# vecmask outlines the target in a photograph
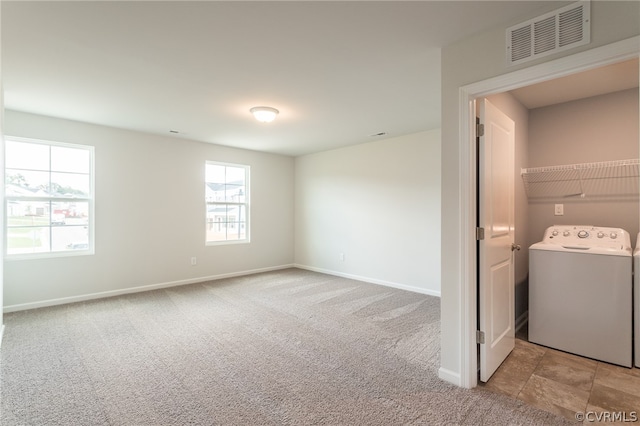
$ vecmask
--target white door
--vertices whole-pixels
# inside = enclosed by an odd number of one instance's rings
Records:
[[[480,344],[480,380],[486,382],[514,348],[515,336],[514,291],[515,287],[513,250],[517,247],[514,244],[514,160],[515,126],[513,121],[484,98],[477,101],[481,127],[484,124],[484,132],[480,132],[478,153],[479,157],[478,217],[479,227],[484,228],[484,238],[479,240],[479,328],[484,334],[484,343]]]

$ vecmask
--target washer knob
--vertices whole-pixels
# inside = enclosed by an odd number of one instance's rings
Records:
[[[589,234],[586,230],[582,230],[578,232],[578,237],[581,238],[586,238],[590,235]]]
[[[557,236],[558,235],[558,231],[556,230],[555,229],[552,233],[553,236]]]
[[[563,236],[567,237],[570,236],[570,231],[564,231],[563,234]]]
[[[606,235],[602,232],[598,232],[597,236],[598,238],[602,238]]]
[[[613,232],[610,234],[610,238],[615,239],[617,238],[617,233]]]

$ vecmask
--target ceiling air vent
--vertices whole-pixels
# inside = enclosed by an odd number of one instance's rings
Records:
[[[584,0],[569,5],[557,10],[508,28],[506,32],[507,50],[507,61],[510,66],[582,45],[590,43],[590,1]]]

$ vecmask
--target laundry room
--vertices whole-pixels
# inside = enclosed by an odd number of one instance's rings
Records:
[[[515,253],[515,325],[520,335],[527,335],[527,323],[530,313],[530,246],[543,240],[546,230],[558,224],[558,229],[571,228],[577,239],[579,230],[585,230],[594,241],[628,246],[623,248],[631,266],[631,250],[636,246],[640,224],[640,159],[638,60],[632,59],[488,97],[486,98],[515,122],[514,218],[515,242],[519,248]],[[631,280],[629,275],[628,285],[630,297]],[[571,304],[571,299],[562,303]]]

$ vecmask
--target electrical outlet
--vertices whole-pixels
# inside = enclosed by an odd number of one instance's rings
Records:
[[[345,259],[345,255],[344,253],[340,253],[339,257],[341,261],[343,261],[344,263]]]
[[[191,257],[191,265],[194,266],[197,264],[197,258],[195,257]]]
[[[555,208],[554,213],[555,216],[563,216],[564,212],[564,205],[562,204],[555,204]]]

